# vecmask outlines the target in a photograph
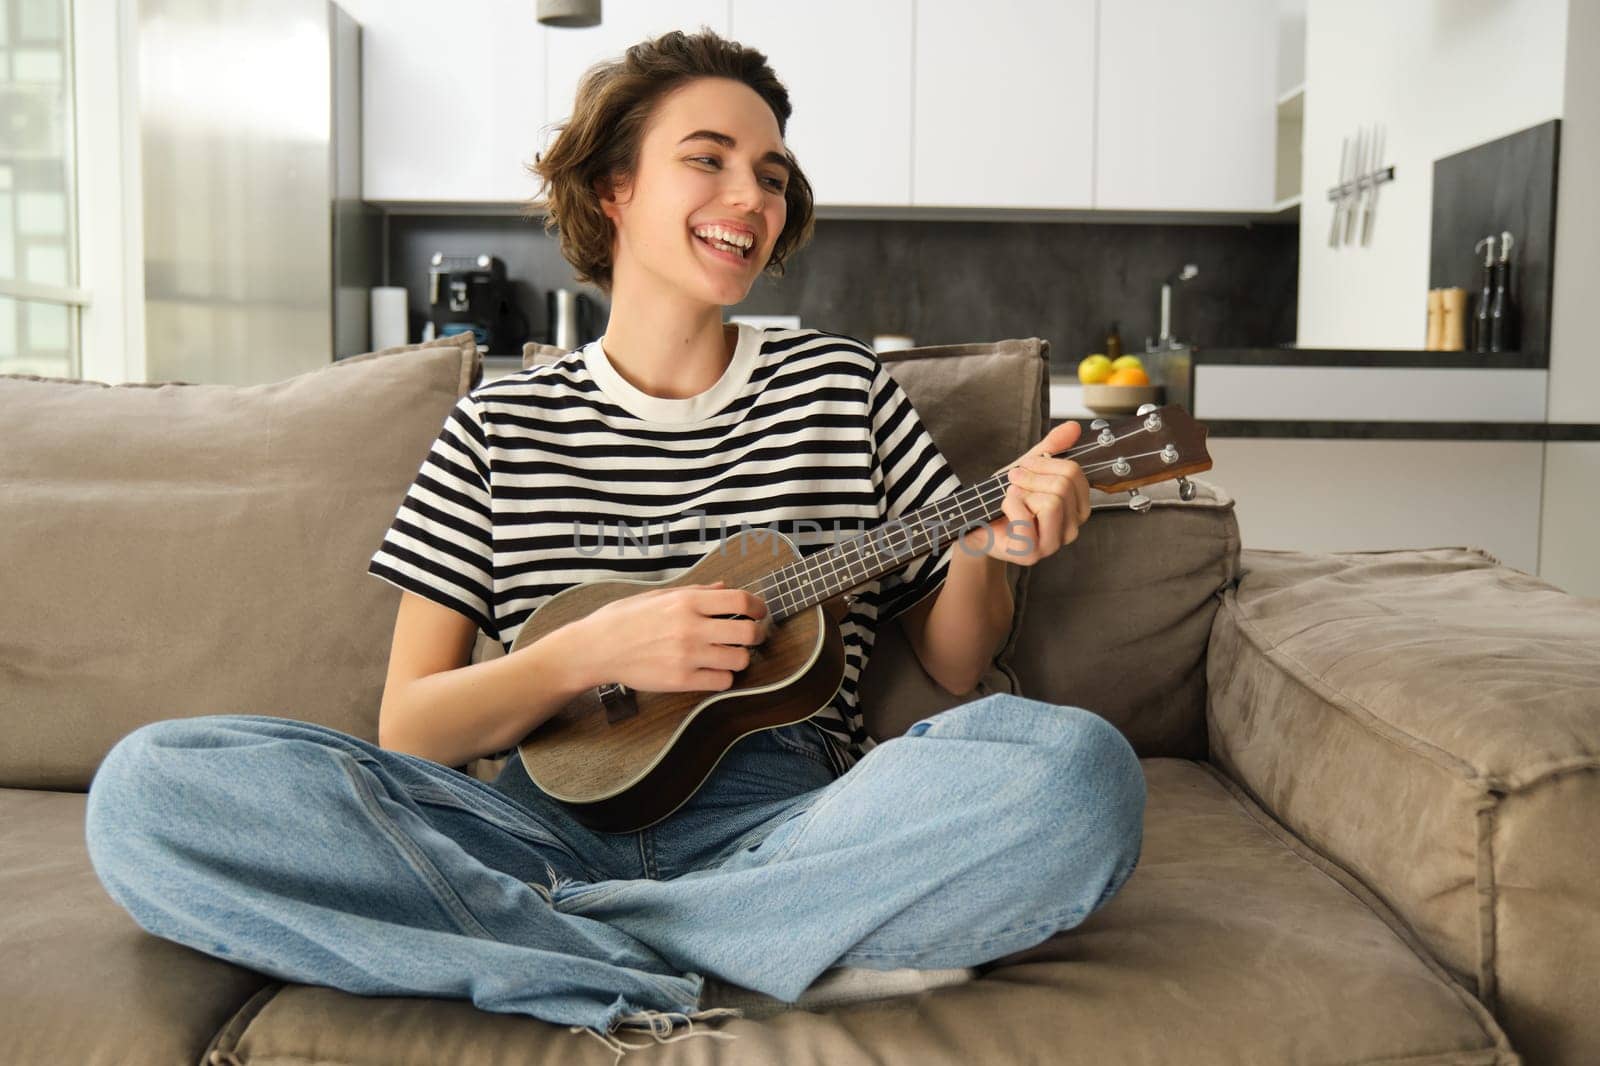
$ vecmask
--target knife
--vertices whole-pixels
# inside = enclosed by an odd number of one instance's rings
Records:
[[[1372,221],[1375,214],[1379,186],[1374,172],[1371,188],[1371,201],[1363,220],[1361,241],[1363,245],[1369,244]],[[1376,148],[1374,152],[1371,169],[1375,172],[1382,166],[1384,139],[1384,127],[1380,124],[1376,129]]]
[[[1349,222],[1346,239],[1348,243],[1354,243],[1355,234],[1359,227],[1358,220],[1364,220],[1367,201],[1367,177],[1371,140],[1366,127],[1362,126],[1358,131],[1358,144],[1356,174],[1354,178],[1355,190],[1355,201]]]
[[[1339,243],[1339,237],[1341,226],[1341,219],[1344,207],[1345,199],[1343,188],[1346,178],[1346,174],[1349,144],[1349,137],[1342,138],[1338,194],[1335,200],[1332,225],[1328,242],[1331,247],[1337,247]]]
[[[1359,128],[1358,132],[1352,177],[1355,186],[1354,191],[1355,202],[1352,203],[1345,217],[1344,244],[1354,243],[1356,216],[1364,195],[1361,179],[1367,151],[1367,140],[1365,128]]]

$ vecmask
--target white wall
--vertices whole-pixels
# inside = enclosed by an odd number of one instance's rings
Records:
[[[1552,422],[1600,423],[1600,343],[1595,324],[1595,295],[1600,289],[1600,135],[1600,5],[1595,0],[1571,0],[1566,48],[1564,110],[1561,127],[1552,318],[1549,417]]]
[[[1440,0],[1394,3],[1389,0],[1308,0],[1306,28],[1306,84],[1297,343],[1310,347],[1422,348],[1425,340],[1433,160],[1562,115],[1569,0]],[[1370,246],[1328,246],[1333,207],[1326,190],[1338,182],[1341,139],[1376,121],[1387,125],[1385,163],[1396,166],[1396,181],[1381,186]]]
[[[1600,423],[1600,342],[1593,325],[1595,293],[1600,290],[1600,160],[1600,38],[1600,4],[1592,0],[1571,0],[1565,70],[1565,106],[1561,133],[1548,416],[1551,422]],[[1540,576],[1576,594],[1600,598],[1600,463],[1600,442],[1552,442],[1545,447]]]

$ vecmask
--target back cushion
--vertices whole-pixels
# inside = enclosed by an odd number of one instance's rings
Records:
[[[527,369],[533,366],[555,361],[570,352],[570,350],[555,346],[533,341],[524,343],[522,355],[522,368]]]
[[[1046,434],[1048,407],[1048,341],[1034,338],[981,343],[923,347],[880,353],[881,361],[907,394],[927,429],[965,486],[984,479],[1015,461]],[[975,692],[959,696],[947,692],[925,672],[899,625],[882,627],[861,680],[861,705],[867,730],[878,740],[900,735],[920,718],[993,692],[1016,692],[1017,683],[1009,653],[1022,621],[1022,606],[1033,568],[1006,563],[1006,575],[1019,609],[1013,614],[1013,630]]]
[[[159,383],[118,385],[21,375],[0,375],[0,559],[6,560],[0,610],[0,786],[84,790],[108,748],[135,727],[160,719],[224,713],[269,715],[308,720],[373,740],[400,592],[364,571],[453,404],[481,377],[481,360],[469,335],[350,358],[281,382],[253,387]]]
[[[1208,478],[1192,479],[1197,491],[1192,501],[1180,500],[1174,481],[1145,486],[1141,491],[1154,503],[1142,514],[1127,508],[1128,495],[1091,492],[1092,515],[1075,542],[1032,568],[1009,656],[1024,696],[1089,709],[1118,726],[1141,757],[1206,758],[1206,659],[1211,630],[1223,592],[1239,574],[1240,539],[1232,497]]]

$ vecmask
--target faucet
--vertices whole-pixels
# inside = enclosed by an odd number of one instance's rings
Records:
[[[1191,263],[1186,265],[1166,278],[1160,288],[1160,336],[1153,342],[1146,337],[1146,352],[1163,351],[1183,347],[1172,335],[1171,324],[1171,304],[1172,290],[1174,283],[1190,280],[1198,274],[1198,266]]]

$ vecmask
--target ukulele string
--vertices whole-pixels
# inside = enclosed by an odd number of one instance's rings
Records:
[[[768,591],[773,591],[792,581],[811,584],[826,571],[830,579],[839,573],[836,564],[825,561],[829,551],[825,548],[804,559],[798,564],[791,564],[765,576],[776,580]],[[1069,458],[1085,453],[1110,447],[1120,442],[1151,431],[1141,422],[1138,427],[1108,441],[1097,440],[1071,449],[1061,455]],[[1002,500],[1008,482],[1000,480],[1005,471],[990,478],[987,486],[978,490],[977,501],[985,509],[991,509],[999,500],[988,500],[988,494],[998,488]],[[844,573],[848,576],[851,563],[861,563],[865,569],[872,564],[860,552],[860,536],[836,546],[842,551],[855,547],[857,559],[844,558]],[[1095,464],[1080,464],[1085,473],[1114,465],[1116,459]],[[966,512],[969,504],[963,503],[957,516],[963,524],[970,520]],[[1123,458],[1141,458],[1160,453],[1150,452]],[[933,506],[944,506],[942,502]]]
[[[757,589],[766,589],[768,595],[789,582],[797,580],[807,584],[834,565],[823,561],[829,550],[825,547],[795,564],[791,564],[767,575],[753,588],[745,589],[760,594]],[[1061,455],[1068,458],[1105,448],[1150,431],[1142,422],[1138,427],[1108,442],[1097,440],[1070,449]],[[977,501],[987,508],[992,508],[997,501],[988,500],[987,494],[998,487],[1002,500],[1006,483],[999,480],[1004,470],[991,478],[989,487],[979,489]],[[846,576],[851,564],[857,562],[865,567],[871,564],[860,552],[859,536],[852,538],[839,547],[841,551],[854,547],[857,552],[856,560],[844,559]],[[1096,464],[1080,464],[1086,473],[1115,465],[1113,461]],[[957,517],[963,522],[968,521],[967,504],[963,504]],[[1144,453],[1129,458],[1141,458],[1158,453]],[[838,572],[836,568],[829,570],[828,577],[836,576]],[[766,588],[765,581],[773,579],[772,587]]]
[[[855,560],[845,559],[843,571],[834,563],[827,561],[828,549],[823,548],[800,562],[798,570],[794,563],[763,576],[754,586],[744,588],[766,601],[770,600],[773,593],[793,583],[812,585],[819,576],[836,577],[841,572],[848,576],[850,566],[854,561],[869,567],[870,562],[860,551],[860,537],[854,537],[841,546],[836,546],[842,551],[853,547],[858,553]],[[982,505],[979,510],[991,510],[1002,502],[1010,484],[1001,473],[982,483],[975,494],[975,502]],[[1086,475],[1111,468],[1120,460],[1128,461],[1161,456],[1160,449],[1079,465]],[[1109,446],[1097,443],[1068,451],[1068,456]],[[966,514],[969,504],[963,502],[958,517],[964,521],[969,520]],[[1145,431],[1141,429],[1126,435],[1132,436]]]

